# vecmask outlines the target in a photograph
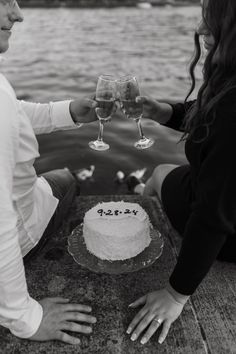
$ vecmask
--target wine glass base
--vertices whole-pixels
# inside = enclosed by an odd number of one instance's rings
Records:
[[[88,142],[90,143],[88,144],[91,149],[98,151],[104,151],[109,149],[111,147],[108,144],[102,141],[97,140],[95,141]]]
[[[154,140],[149,138],[148,138],[144,137],[146,138],[141,139],[134,144],[135,148],[142,150],[142,149],[146,149],[150,147],[154,144]]]

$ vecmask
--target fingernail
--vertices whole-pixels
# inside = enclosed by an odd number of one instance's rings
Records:
[[[96,317],[95,319],[94,317],[92,320],[93,323],[96,323],[97,321]]]
[[[160,338],[158,341],[159,344],[162,344],[163,342],[163,338]]]
[[[78,345],[82,342],[78,339],[75,340],[75,345]]]
[[[129,327],[126,332],[128,334],[130,334],[132,329]]]
[[[141,341],[141,344],[145,344],[147,342],[147,338],[143,337]]]
[[[128,307],[132,307],[133,305],[133,303],[132,303],[128,305]]]
[[[131,340],[134,341],[137,339],[137,335],[135,334],[134,333],[131,337]]]
[[[93,310],[91,309],[93,308],[89,307],[86,309],[90,312]]]

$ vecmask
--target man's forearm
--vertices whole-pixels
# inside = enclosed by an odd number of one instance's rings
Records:
[[[51,102],[46,104],[34,103],[29,102],[19,101],[19,103],[26,114],[30,120],[35,133],[36,134],[43,134],[48,133],[59,130],[64,130],[76,128],[76,126],[71,116],[69,108],[71,100],[67,100],[65,101]]]
[[[17,229],[7,230],[7,226],[2,225],[0,232],[1,236],[0,261],[0,325],[1,325],[7,328],[15,335],[21,338],[27,338],[33,335],[37,330],[40,324],[42,317],[42,309],[41,305],[29,296],[26,283],[24,268],[21,251],[18,241]],[[11,220],[6,220],[6,224],[11,226]]]

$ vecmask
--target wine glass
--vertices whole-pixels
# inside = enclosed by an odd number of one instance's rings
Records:
[[[89,148],[99,151],[103,151],[107,150],[111,146],[103,141],[103,133],[104,125],[111,117],[113,110],[115,102],[116,92],[116,78],[111,75],[102,75],[98,78],[96,90],[96,95],[95,99],[96,99],[98,105],[95,109],[97,116],[99,120],[99,131],[97,140],[89,142]]]
[[[138,127],[140,138],[134,145],[137,149],[145,149],[150,147],[154,144],[154,140],[145,136],[141,124],[141,120],[143,112],[143,104],[139,102],[136,102],[136,97],[140,96],[140,92],[137,80],[134,76],[129,75],[122,77],[118,80],[117,86],[118,85],[119,98],[121,105],[122,110],[126,117],[133,119],[136,121]]]

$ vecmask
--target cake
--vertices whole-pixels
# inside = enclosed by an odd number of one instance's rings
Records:
[[[144,209],[137,203],[129,203],[122,201],[117,202],[106,202],[98,204],[85,213],[83,227],[83,236],[88,251],[97,257],[104,260],[122,260],[134,257],[145,249],[151,242],[150,232],[151,224],[148,216]]]

